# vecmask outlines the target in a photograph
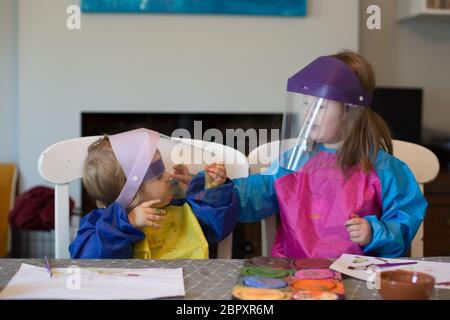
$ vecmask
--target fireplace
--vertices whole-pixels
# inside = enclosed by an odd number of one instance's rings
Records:
[[[201,133],[214,128],[219,130],[225,138],[227,129],[241,129],[245,131],[249,129],[254,129],[258,132],[262,129],[268,129],[267,142],[271,141],[270,129],[281,129],[282,113],[244,113],[238,114],[216,113],[105,113],[82,112],[82,136],[102,135],[106,133],[113,134],[141,127],[151,129],[170,136],[175,129],[185,129],[190,133],[192,138],[198,139],[198,126],[201,122]],[[250,224],[238,224],[234,232],[233,241],[233,258],[245,258],[261,254],[261,232],[260,223],[252,223]],[[82,188],[82,212],[87,213],[95,208],[95,204]],[[242,142],[245,146],[245,155],[249,153],[251,147],[247,138],[242,141],[222,141],[233,147]],[[210,256],[215,257],[216,248],[211,248]],[[258,146],[261,141],[257,141]],[[197,126],[193,127],[196,122]]]

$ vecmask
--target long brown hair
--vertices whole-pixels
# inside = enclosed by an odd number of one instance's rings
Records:
[[[338,166],[345,172],[359,164],[365,172],[370,171],[380,149],[392,154],[392,140],[390,131],[385,121],[369,107],[366,107],[345,105],[344,119],[342,136],[344,142],[337,152]],[[351,51],[342,51],[333,56],[342,61],[350,67],[360,80],[362,86],[366,92],[373,93],[376,81],[374,72],[368,61],[361,56]]]

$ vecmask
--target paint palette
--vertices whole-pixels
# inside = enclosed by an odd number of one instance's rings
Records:
[[[232,291],[233,298],[243,300],[340,300],[345,299],[345,292],[341,274],[330,269],[331,260],[323,259],[296,259],[261,257],[256,257],[245,261],[240,273],[238,280]]]

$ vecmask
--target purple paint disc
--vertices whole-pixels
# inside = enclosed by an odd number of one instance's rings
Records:
[[[305,270],[300,270],[295,273],[295,277],[299,279],[306,279],[315,280],[326,279],[330,279],[334,277],[334,272],[328,269],[303,269]]]
[[[254,276],[248,276],[243,279],[243,284],[249,287],[260,288],[272,289],[276,289],[283,288],[287,286],[287,284],[285,281],[278,279],[269,278]]]
[[[250,259],[250,263],[256,266],[262,267],[267,266],[276,269],[288,269],[292,268],[292,264],[290,260],[285,258],[273,258],[261,256],[259,257],[255,257]]]
[[[298,259],[300,260],[296,260],[294,264],[297,269],[327,269],[332,263],[333,262],[327,259]]]

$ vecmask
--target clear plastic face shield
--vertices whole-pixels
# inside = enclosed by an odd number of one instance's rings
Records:
[[[286,109],[283,119],[282,131],[280,149],[280,166],[291,171],[296,171],[311,154],[314,149],[315,144],[319,143],[328,144],[335,144],[340,141],[342,132],[342,123],[344,119],[344,104],[339,102],[294,92],[287,92]]]
[[[350,108],[371,107],[372,94],[365,91],[356,75],[348,65],[333,56],[324,56],[318,58],[288,79],[286,107],[283,119],[279,157],[279,166],[290,171],[297,171],[317,150],[318,143],[335,149],[344,138],[343,131],[345,127],[346,113]]]
[[[180,187],[179,182],[171,177],[175,170],[180,170],[186,172],[186,174],[195,174],[204,169],[205,165],[216,161],[218,157],[206,148],[203,148],[178,138],[172,138],[151,130],[145,129],[137,129],[110,136],[110,141],[114,152],[127,178],[127,180],[117,201],[125,207],[129,205],[143,183],[150,182],[158,179],[162,179],[161,183],[157,186],[161,189],[169,188],[173,198],[184,198],[184,189]]]
[[[157,148],[159,160],[156,160],[163,163],[165,175],[170,177],[171,194],[173,199],[180,199],[184,198],[187,185],[173,177],[174,173],[189,175],[193,176],[203,169],[208,156],[208,152],[196,147],[193,145],[175,138],[160,134]]]

